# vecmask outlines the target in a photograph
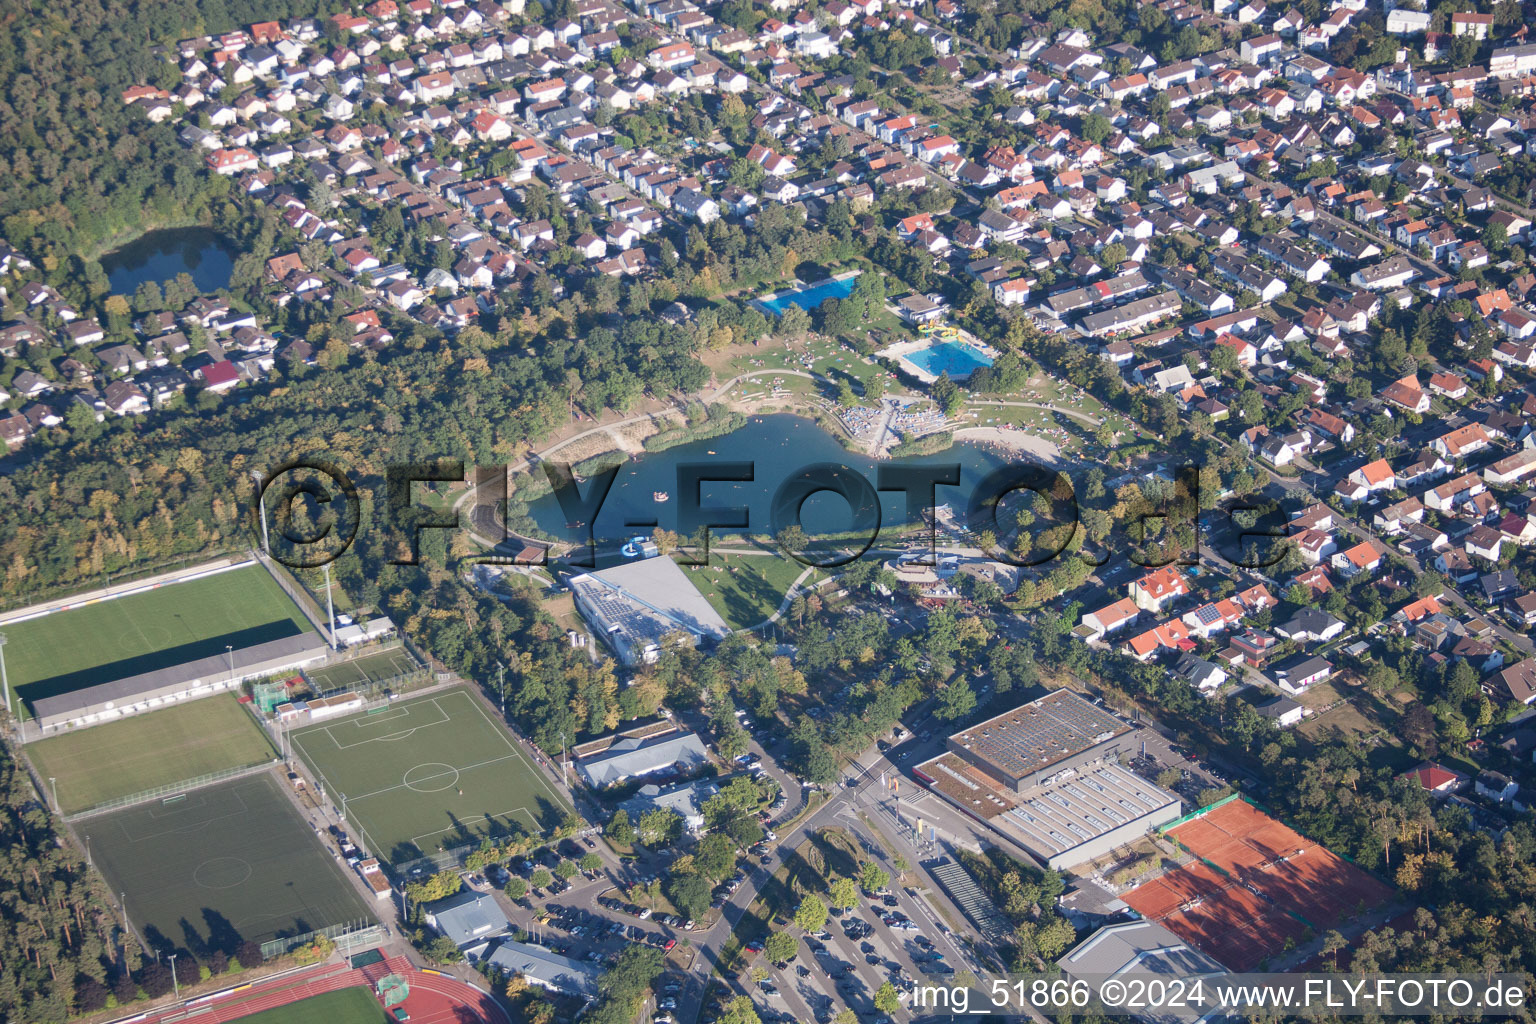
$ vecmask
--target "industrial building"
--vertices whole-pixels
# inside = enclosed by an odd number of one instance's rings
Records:
[[[1052,868],[1063,869],[1094,860],[1177,818],[1183,806],[1179,798],[1119,765],[1119,756],[1134,749],[1134,728],[1097,705],[1072,691],[1060,690],[949,737],[948,752],[918,766],[914,773],[933,791],[971,817],[980,820]]]
[[[1071,690],[1059,690],[950,736],[946,744],[950,752],[1006,787],[1022,794],[1067,769],[1117,756],[1134,748],[1129,738],[1132,727],[1102,707]]]
[[[596,634],[604,638],[627,666],[653,662],[659,657],[661,639],[679,631],[697,644],[717,641],[732,631],[671,557],[654,557],[576,576],[569,580],[577,608]]]

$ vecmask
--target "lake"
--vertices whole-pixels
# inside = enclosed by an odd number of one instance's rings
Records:
[[[623,464],[595,520],[594,534],[601,551],[612,551],[627,538],[651,532],[654,524],[674,532],[678,528],[679,464],[717,468],[728,462],[753,462],[753,482],[706,482],[701,485],[700,506],[745,506],[749,517],[749,530],[712,529],[711,534],[738,537],[745,532],[768,533],[773,527],[772,503],[778,486],[792,478],[805,478],[804,468],[819,463],[842,464],[875,487],[880,466],[896,467],[935,463],[960,465],[960,486],[938,486],[937,503],[949,503],[963,516],[972,490],[986,475],[1006,462],[1002,452],[961,443],[938,455],[879,461],[850,451],[810,419],[787,414],[751,416],[743,427],[729,434],[634,458]],[[804,501],[801,520],[807,533],[848,531],[854,527],[850,504],[837,494],[822,492]],[[576,541],[584,538],[585,530],[567,529],[568,518],[552,493],[532,501],[529,514],[548,535]],[[880,522],[888,527],[908,522],[902,491],[879,491]],[[872,507],[859,509],[867,518],[875,514]],[[665,492],[667,501],[655,501],[656,492]],[[587,482],[581,482],[582,494],[587,494]]]
[[[232,271],[233,253],[220,235],[206,228],[192,227],[151,231],[100,258],[100,262],[107,275],[113,293],[131,296],[143,281],[153,281],[162,285],[183,272],[190,274],[200,292],[209,293],[228,285]]]

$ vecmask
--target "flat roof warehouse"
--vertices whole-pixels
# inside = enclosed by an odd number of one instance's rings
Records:
[[[1061,689],[949,737],[947,752],[918,766],[915,773],[936,794],[1025,849],[1050,868],[1071,867],[1102,856],[1180,815],[1181,799],[1120,766],[1118,757],[1130,751],[1136,729],[1075,692]]]
[[[1052,765],[1131,731],[1131,726],[1077,694],[1067,691],[1058,691],[953,735],[948,742],[951,750],[1014,786]]]

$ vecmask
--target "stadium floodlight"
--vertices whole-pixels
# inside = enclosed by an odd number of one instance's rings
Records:
[[[265,492],[261,489],[264,479],[264,474],[259,470],[252,470],[251,474],[259,491],[259,500],[263,547],[263,553],[270,557],[270,546],[268,532],[268,527],[265,506]]]
[[[175,993],[175,997],[179,1002],[179,981],[176,977],[174,964],[178,954],[173,952],[168,954]]]
[[[4,648],[8,640],[4,633],[0,633],[0,687],[3,687],[6,711],[9,715],[12,711],[11,695],[6,674],[4,656]]]

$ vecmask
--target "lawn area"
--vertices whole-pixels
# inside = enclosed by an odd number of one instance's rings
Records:
[[[841,377],[851,377],[857,380],[856,388],[873,375],[886,372],[872,359],[863,356],[842,342],[818,338],[804,343],[788,343],[777,339],[757,348],[745,349],[719,369],[720,377],[727,378],[748,372],[763,371],[765,375],[764,384],[768,383],[774,371],[789,369],[800,372],[814,372],[835,380]]]
[[[328,1024],[383,1024],[390,1020],[372,992],[367,987],[353,987],[325,993],[279,1007],[238,1018],[244,1024],[311,1024],[322,1021]]]
[[[731,627],[739,629],[755,626],[770,617],[777,609],[788,589],[807,567],[800,562],[775,554],[753,555],[726,555],[711,553],[708,566],[684,567],[699,590]]]
[[[233,695],[218,695],[37,741],[24,748],[42,778],[56,778],[58,798],[67,815],[123,797],[174,784],[225,769],[242,767],[272,760],[276,755],[267,737],[252,716],[242,708]]]
[[[226,645],[238,649],[308,631],[311,627],[300,610],[261,566],[255,565],[189,581],[165,584],[143,593],[102,601],[7,625],[6,665],[11,684],[24,703],[101,683],[225,653]]]
[[[1301,735],[1312,742],[1355,739],[1369,744],[1373,736],[1385,742],[1385,746],[1402,753],[1395,739],[1400,710],[1389,698],[1378,698],[1361,688],[1349,685],[1341,681],[1330,681],[1312,687],[1298,699],[1315,712],[1297,727]]]
[[[1052,441],[1065,447],[1076,444],[1077,440],[1071,431],[1065,431],[1060,424],[1065,417],[1058,417],[1047,410],[980,404],[966,406],[958,416],[970,426],[1003,426],[1008,425],[1027,433],[1043,436],[1049,436]],[[1064,432],[1066,436],[1059,436]]]

